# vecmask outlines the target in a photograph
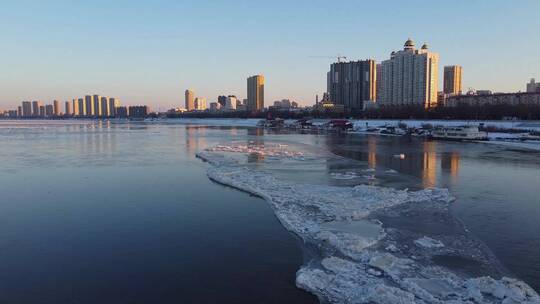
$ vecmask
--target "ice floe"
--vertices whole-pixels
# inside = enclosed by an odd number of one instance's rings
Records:
[[[242,144],[238,144],[234,145],[218,145],[214,147],[208,149],[208,151],[219,152],[239,153],[252,154],[257,154],[265,156],[280,157],[303,157],[304,153],[297,151],[293,151],[286,149],[287,145],[282,144],[266,146],[262,144],[257,145],[255,144],[248,145]]]
[[[415,244],[422,247],[427,248],[440,248],[444,247],[444,244],[442,242],[426,236],[423,237],[414,241]]]
[[[335,173],[330,173],[331,178],[339,180],[349,180],[354,179],[359,177],[356,173],[352,172],[343,173],[333,172]]]
[[[410,236],[405,232],[392,228],[385,229],[384,224],[371,217],[374,213],[397,212],[407,206],[419,206],[410,213],[435,205],[441,213],[446,211],[453,198],[446,189],[431,188],[418,191],[412,191],[365,185],[350,187],[337,187],[325,185],[306,185],[278,179],[268,172],[244,166],[235,157],[230,157],[229,153],[259,153],[284,158],[295,157],[302,154],[284,147],[252,147],[236,145],[221,145],[198,153],[198,157],[211,164],[207,173],[211,180],[263,197],[270,205],[285,228],[299,236],[311,248],[315,248],[318,252],[312,260],[306,262],[297,273],[296,285],[318,296],[322,301],[330,303],[534,303],[540,303],[539,295],[524,282],[504,277],[498,280],[487,276],[477,277],[464,274],[436,264],[432,259],[435,254],[460,254],[464,252],[476,257],[481,254],[460,248],[470,243],[465,239],[455,243],[442,236]]]

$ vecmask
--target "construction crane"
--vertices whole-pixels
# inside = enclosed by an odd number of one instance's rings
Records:
[[[337,62],[340,63],[341,63],[341,59],[347,60],[346,59],[348,58],[345,56],[343,56],[339,54],[335,55],[337,56],[308,56],[311,58],[337,58]]]

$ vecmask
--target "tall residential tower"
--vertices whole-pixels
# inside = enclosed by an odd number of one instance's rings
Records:
[[[377,67],[374,60],[365,60],[363,61],[342,62],[334,63],[330,66],[330,70],[327,75],[327,92],[329,93],[331,101],[335,104],[343,105],[346,109],[353,110],[363,110],[364,102],[371,101],[375,101],[376,97],[376,71]]]
[[[195,110],[195,95],[193,91],[188,89],[185,92],[185,107],[187,111],[191,111]]]
[[[248,78],[247,81],[247,111],[260,111],[264,109],[264,75],[256,75]]]
[[[405,44],[403,50],[391,53],[390,59],[386,60],[381,63],[381,70],[379,74],[381,76],[380,90],[377,94],[377,101],[380,106],[422,106],[428,108],[437,104],[438,82],[438,65],[439,57],[437,53],[430,52],[426,43],[420,49],[416,49],[413,41],[409,38]]]
[[[462,67],[458,65],[452,66],[445,66],[444,68],[443,91],[445,94],[458,95],[462,94]]]
[[[94,108],[93,103],[94,105],[94,100],[92,95],[86,95],[84,99],[85,110],[84,115],[87,116],[94,116]]]

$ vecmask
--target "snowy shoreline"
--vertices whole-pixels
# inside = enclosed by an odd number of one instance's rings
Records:
[[[487,276],[475,277],[460,274],[434,264],[431,260],[438,256],[455,256],[472,257],[488,266],[492,264],[492,257],[482,252],[481,245],[466,237],[432,236],[411,234],[395,228],[383,228],[383,224],[376,217],[406,216],[426,210],[433,214],[439,214],[442,220],[448,220],[448,206],[454,199],[445,189],[426,189],[418,191],[397,190],[390,188],[362,185],[352,187],[313,186],[282,181],[263,171],[247,168],[231,157],[229,153],[271,153],[273,157],[291,158],[299,155],[294,151],[285,151],[281,148],[255,149],[245,146],[221,146],[197,153],[198,157],[210,164],[207,173],[208,177],[217,182],[261,197],[269,203],[283,226],[319,251],[321,258],[301,267],[297,274],[296,285],[318,296],[321,301],[335,303],[540,303],[540,297],[525,282],[500,276],[498,280]]]
[[[372,135],[391,137],[398,137],[401,135],[391,134],[383,134],[364,130],[366,126],[373,127],[389,125],[390,126],[397,126],[401,123],[413,128],[419,128],[426,124],[434,126],[442,126],[446,127],[483,124],[487,127],[493,127],[499,129],[514,130],[521,130],[524,132],[540,132],[540,121],[501,121],[479,120],[401,120],[383,119],[379,120],[371,119],[365,120],[351,120],[354,126],[354,130],[349,134]],[[477,141],[480,143],[485,143],[526,150],[540,151],[540,141],[522,141],[518,140],[519,134],[509,133],[500,133],[488,132],[489,141]],[[260,119],[200,119],[183,118],[179,119],[167,119],[166,123],[172,123],[214,126],[256,127]],[[328,119],[315,119],[315,121],[321,124]],[[286,123],[292,123],[296,120],[287,120]]]

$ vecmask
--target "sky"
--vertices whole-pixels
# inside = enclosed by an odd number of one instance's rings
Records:
[[[228,0],[168,1],[109,0],[79,1],[16,1],[0,0],[0,108],[15,108],[22,100],[63,101],[89,94],[117,97],[126,105],[147,104],[157,111],[183,106],[185,89],[190,88],[199,96],[215,102],[218,95],[231,94],[246,98],[246,77],[257,74],[265,74],[265,101],[267,105],[276,100],[287,98],[309,106],[326,90],[326,73],[337,54],[346,55],[349,60],[374,59],[378,62],[389,58],[390,51],[401,49],[409,36],[420,46],[425,42],[440,55],[439,78],[442,86],[442,66],[456,64],[463,65],[463,88],[488,89],[498,92],[524,91],[526,82],[533,77],[540,78],[540,1],[534,0],[374,1],[333,0],[243,1]]]

